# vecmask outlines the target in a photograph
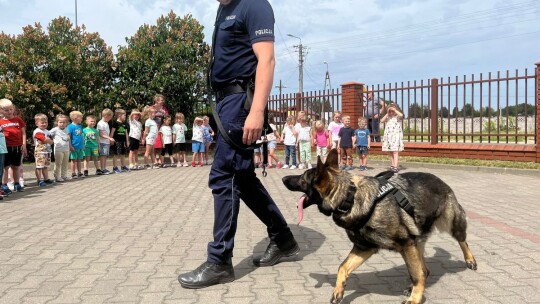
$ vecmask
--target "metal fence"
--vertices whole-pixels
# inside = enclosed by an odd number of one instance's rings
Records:
[[[451,143],[508,143],[532,145],[536,144],[536,109],[540,102],[535,96],[537,87],[535,73],[527,69],[521,72],[519,70],[493,73],[456,77],[373,85],[367,85],[358,97],[358,102],[365,103],[367,91],[372,91],[375,98],[380,98],[387,104],[391,102],[396,103],[404,114],[402,124],[405,141],[412,142]],[[327,124],[333,110],[342,111],[342,95],[338,89],[331,91],[305,92],[301,94],[293,94],[275,95],[270,97],[269,108],[277,125],[283,124],[287,115],[294,115],[298,109],[304,111],[313,119],[322,120]],[[381,125],[381,135],[385,125]],[[385,115],[384,110],[380,115]]]

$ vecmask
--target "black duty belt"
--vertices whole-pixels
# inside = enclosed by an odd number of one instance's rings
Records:
[[[226,86],[215,92],[216,99],[218,102],[230,95],[246,92],[246,91],[245,87],[239,84],[232,84]]]

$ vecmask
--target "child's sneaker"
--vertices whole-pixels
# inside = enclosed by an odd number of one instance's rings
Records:
[[[194,161],[191,162],[191,167],[196,167],[196,165]]]
[[[130,172],[130,168],[129,170],[126,166],[122,166],[121,168],[121,172]]]
[[[296,169],[298,168],[294,165],[293,164],[290,168],[292,171],[292,169]]]
[[[282,165],[281,164],[279,161],[276,165],[276,168],[279,169],[280,169]]]
[[[78,177],[79,176],[75,173],[72,173],[72,179],[77,179]]]
[[[304,169],[304,164],[299,164],[298,169]],[[292,169],[292,168],[291,167],[291,169]]]
[[[283,169],[288,169],[289,167],[290,166],[286,164],[281,167]]]
[[[100,169],[96,169],[96,175],[103,175],[103,173]]]
[[[12,193],[12,191],[7,184],[3,184],[1,187],[2,191],[4,196],[7,196]]]
[[[351,166],[347,166],[346,170],[351,171],[349,170],[353,170],[353,167]]]
[[[110,171],[106,169],[103,169],[102,171],[101,169],[102,175],[109,175],[110,173]]]
[[[202,161],[201,163],[200,161],[198,164],[199,167],[202,167],[203,165]]]
[[[86,178],[89,174],[88,171],[89,170],[84,170],[83,173]]]
[[[24,187],[25,183],[25,181],[23,177],[20,177],[19,180],[19,184],[22,186],[20,187]]]
[[[66,181],[62,178],[56,178],[56,182],[63,183],[61,182],[65,182]]]
[[[24,192],[24,188],[18,183],[16,184],[14,184],[14,191],[17,192]]]
[[[38,180],[38,185],[39,187],[43,187],[47,186],[47,182],[46,184],[45,181],[41,180],[39,182]]]
[[[78,175],[78,177],[82,178],[85,177],[83,173],[79,172]]]
[[[54,184],[54,181],[50,179],[48,179],[46,180],[43,181],[48,185],[50,185]]]
[[[176,166],[177,167],[181,167],[184,165],[180,162],[178,162]]]
[[[122,173],[120,172],[122,171],[117,168],[119,167],[113,167],[113,172],[116,174]]]
[[[307,169],[312,169],[312,164],[310,163],[307,164]]]
[[[145,169],[149,170],[152,169],[152,166],[148,164],[146,164],[144,165]]]
[[[67,176],[64,176],[60,178],[64,180],[64,181],[68,181],[69,180]]]
[[[183,165],[185,167],[189,167],[189,164],[186,162],[184,162]]]

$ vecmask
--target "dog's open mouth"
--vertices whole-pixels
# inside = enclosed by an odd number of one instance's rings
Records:
[[[297,209],[298,207],[298,220],[297,224],[299,225],[301,222],[303,218],[304,210],[304,203],[308,198],[309,197],[305,194],[301,196],[298,202]]]

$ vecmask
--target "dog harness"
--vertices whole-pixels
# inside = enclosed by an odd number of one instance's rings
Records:
[[[368,213],[368,215],[372,213],[377,202],[381,200],[390,193],[398,204],[398,205],[414,219],[414,208],[407,199],[398,188],[397,188],[391,183],[387,180],[392,177],[394,173],[390,171],[385,171],[375,176],[379,182],[379,188],[378,193]],[[354,198],[357,188],[352,181],[348,189],[347,195],[345,199],[335,211],[339,215],[341,215],[350,212],[354,203]]]

